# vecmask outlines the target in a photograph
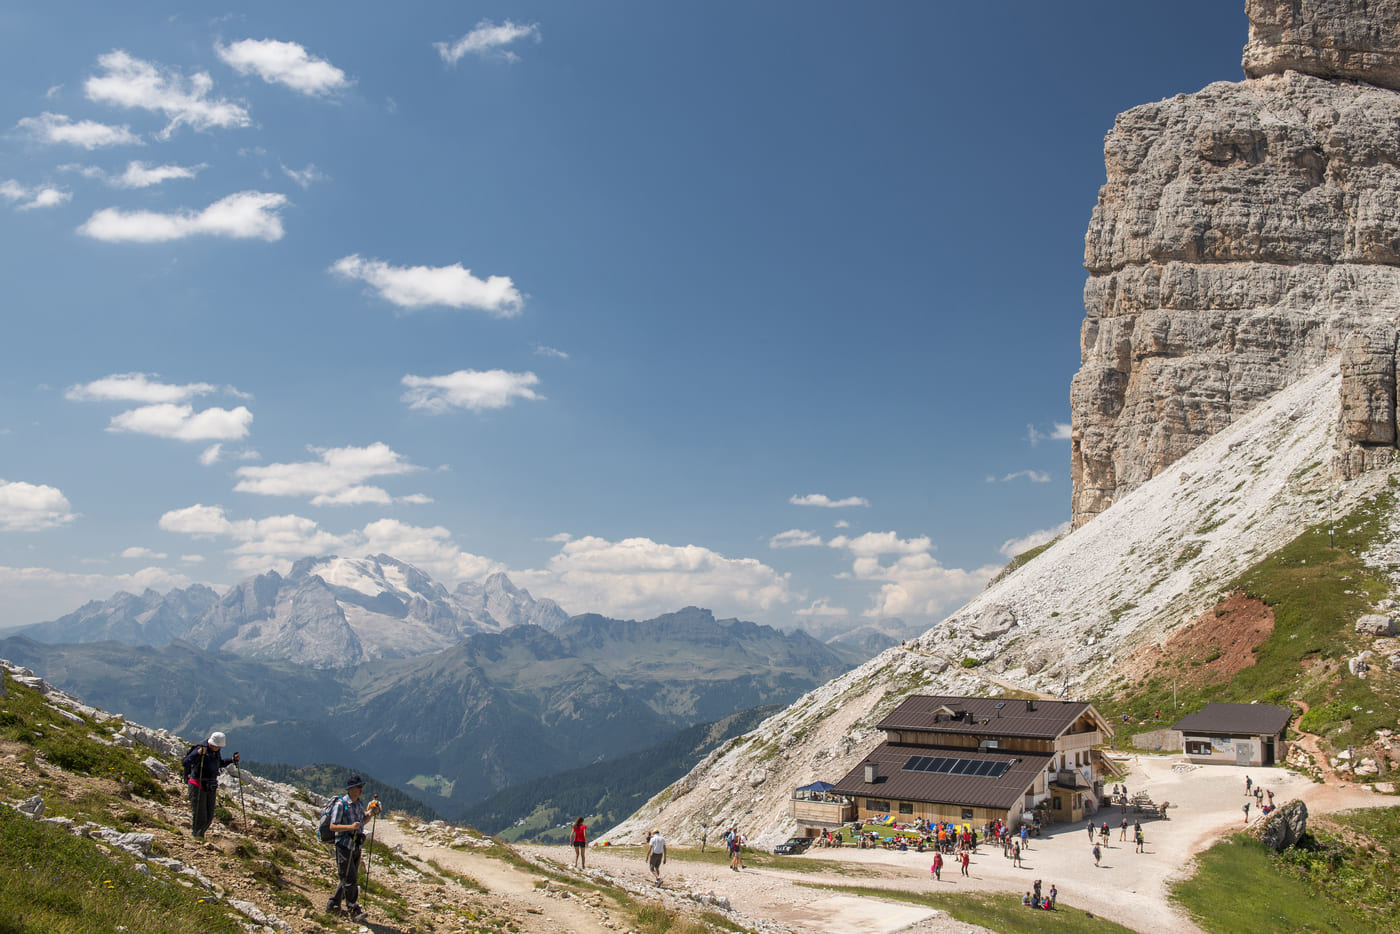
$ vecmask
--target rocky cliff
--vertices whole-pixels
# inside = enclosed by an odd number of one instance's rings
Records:
[[[1073,522],[1078,527],[1266,399],[1334,357],[1343,358],[1342,409],[1332,473],[1341,480],[1390,461],[1395,445],[1395,331],[1400,295],[1400,94],[1400,2],[1391,0],[1249,0],[1250,36],[1243,60],[1248,77],[1121,113],[1105,141],[1106,177],[1085,238],[1085,318],[1081,330],[1081,368],[1071,383]]]

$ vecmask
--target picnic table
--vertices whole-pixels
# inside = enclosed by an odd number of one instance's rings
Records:
[[[1139,792],[1129,799],[1133,812],[1139,814],[1143,814],[1147,816],[1166,818],[1170,803],[1165,800],[1159,804],[1153,802],[1150,796],[1143,792]]]

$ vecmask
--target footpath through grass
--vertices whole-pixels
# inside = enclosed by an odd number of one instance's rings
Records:
[[[1332,814],[1298,846],[1276,855],[1245,833],[1217,844],[1198,857],[1196,873],[1189,879],[1172,885],[1172,897],[1208,932],[1224,934],[1269,934],[1280,931],[1339,932],[1400,930],[1400,859],[1395,851],[1400,835],[1400,807]]]
[[[8,808],[0,808],[0,934],[100,934],[120,930],[150,934],[189,934],[194,931],[222,934],[241,934],[242,929],[224,905],[202,900],[199,892],[172,882],[157,881],[113,861],[91,841],[74,837],[61,828],[28,819]]]
[[[869,887],[813,886],[825,891],[911,903],[945,911],[959,921],[979,925],[1000,934],[1041,934],[1048,931],[1076,934],[1083,932],[1099,932],[1103,934],[1132,934],[1132,929],[1100,917],[1094,916],[1063,901],[1059,902],[1055,911],[1036,910],[1022,905],[1019,896],[1010,894],[976,893],[937,895]]]

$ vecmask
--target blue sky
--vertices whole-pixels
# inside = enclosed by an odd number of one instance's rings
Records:
[[[0,342],[0,596],[10,625],[50,618],[119,589],[224,583],[313,554],[391,552],[451,584],[497,570],[569,610],[639,618],[691,604],[780,626],[853,627],[882,615],[932,623],[973,595],[1004,560],[1069,518],[1068,383],[1078,364],[1084,231],[1103,175],[1102,139],[1120,110],[1240,76],[1244,4],[1198,0],[1172,4],[739,3],[253,4],[191,12],[187,4],[57,4],[0,10],[0,241],[4,241],[4,340]]]

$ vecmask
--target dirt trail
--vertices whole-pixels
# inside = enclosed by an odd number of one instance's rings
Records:
[[[398,845],[408,854],[420,860],[433,862],[456,873],[468,876],[480,884],[513,915],[522,919],[531,934],[613,934],[628,927],[621,917],[614,921],[607,907],[596,907],[583,898],[562,895],[563,889],[548,890],[536,887],[542,876],[481,854],[438,845],[426,846],[426,841],[406,832],[394,821],[380,821],[377,831],[378,840],[391,847]]]

